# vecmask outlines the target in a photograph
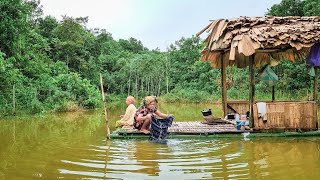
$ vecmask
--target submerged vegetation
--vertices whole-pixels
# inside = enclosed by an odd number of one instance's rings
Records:
[[[199,61],[201,50],[203,46],[199,38],[193,37],[182,38],[169,46],[166,52],[162,52],[158,49],[150,50],[143,45],[138,39],[132,38],[115,40],[106,29],[87,29],[88,17],[71,17],[65,16],[59,21],[51,16],[43,16],[39,0],[1,0],[0,5],[0,22],[0,114],[12,114],[15,110],[36,113],[47,111],[74,111],[80,108],[95,108],[100,106],[99,79],[99,73],[103,75],[105,89],[108,101],[117,101],[130,94],[136,97],[142,97],[146,95],[156,95],[168,102],[198,102],[219,101],[221,93],[220,81],[221,81],[220,69],[211,69],[209,62]],[[280,80],[276,86],[276,99],[294,100],[307,99],[312,93],[312,78],[309,74],[304,58],[294,63],[284,60],[274,69]],[[279,4],[273,5],[266,14],[279,16],[298,15],[320,15],[319,0],[284,0]],[[249,76],[248,69],[238,69],[230,66],[227,70],[228,88],[228,98],[233,99],[248,99],[249,89]],[[257,99],[271,99],[271,88],[257,79]]]

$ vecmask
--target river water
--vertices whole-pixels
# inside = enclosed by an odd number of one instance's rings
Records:
[[[296,138],[256,138],[252,139],[240,138],[196,139],[169,139],[167,144],[158,144],[152,143],[147,140],[107,140],[106,135],[103,110],[89,111],[57,114],[41,116],[24,116],[17,118],[6,118],[0,120],[0,179],[140,179],[309,179],[320,179],[320,137]],[[172,104],[163,106],[163,112],[175,113],[176,121],[188,121],[201,118],[201,109],[211,107],[215,114],[219,114],[218,107],[202,104],[194,105]],[[123,105],[109,109],[110,130],[114,130],[114,122],[125,109]]]

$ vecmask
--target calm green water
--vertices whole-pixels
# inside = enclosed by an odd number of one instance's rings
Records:
[[[320,138],[316,137],[310,138],[274,138],[252,139],[229,139],[225,138],[217,139],[169,139],[168,144],[157,144],[151,143],[146,140],[115,140],[107,141],[106,138],[103,110],[58,114],[41,117],[28,117],[0,120],[0,179],[108,179],[309,179],[320,179]],[[161,111],[174,113],[177,121],[201,119],[200,111],[207,107],[213,108],[215,114],[220,114],[219,107],[204,105],[191,105],[176,104],[174,105],[162,105]],[[109,118],[112,125],[126,107],[122,106],[118,108],[109,108]]]

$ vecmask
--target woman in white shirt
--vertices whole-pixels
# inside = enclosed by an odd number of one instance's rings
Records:
[[[137,110],[137,109],[134,104],[135,102],[135,98],[132,96],[128,96],[126,99],[126,104],[127,106],[125,114],[120,116],[121,119],[118,121],[116,121],[116,127],[128,126],[132,126],[134,121],[134,117]]]

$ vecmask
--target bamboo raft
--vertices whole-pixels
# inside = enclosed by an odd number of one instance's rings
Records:
[[[251,132],[253,131],[249,129],[245,130],[237,130],[234,124],[221,123],[209,124],[203,124],[203,123],[199,121],[196,121],[192,122],[173,122],[172,126],[168,128],[168,132],[169,136],[176,135],[203,135],[224,134],[228,133],[229,134],[240,134],[244,132]],[[112,133],[113,137],[118,136],[135,136],[139,135],[146,136],[150,136],[144,134],[140,132],[132,126],[125,126],[120,129],[117,130]]]
[[[211,125],[201,123],[200,121],[196,121],[192,122],[173,122],[172,126],[168,128],[168,139],[177,138],[214,138],[225,137],[232,138],[236,137],[238,138],[251,137],[249,138],[256,137],[295,137],[304,136],[302,137],[309,136],[320,136],[320,130],[315,131],[303,132],[285,132],[263,133],[257,133],[252,130],[247,128],[244,130],[237,130],[234,124],[225,124],[219,123]],[[143,138],[145,139],[149,137],[149,135],[146,135],[133,128],[132,126],[125,126],[120,129],[113,131],[110,138],[119,139],[136,139]]]

